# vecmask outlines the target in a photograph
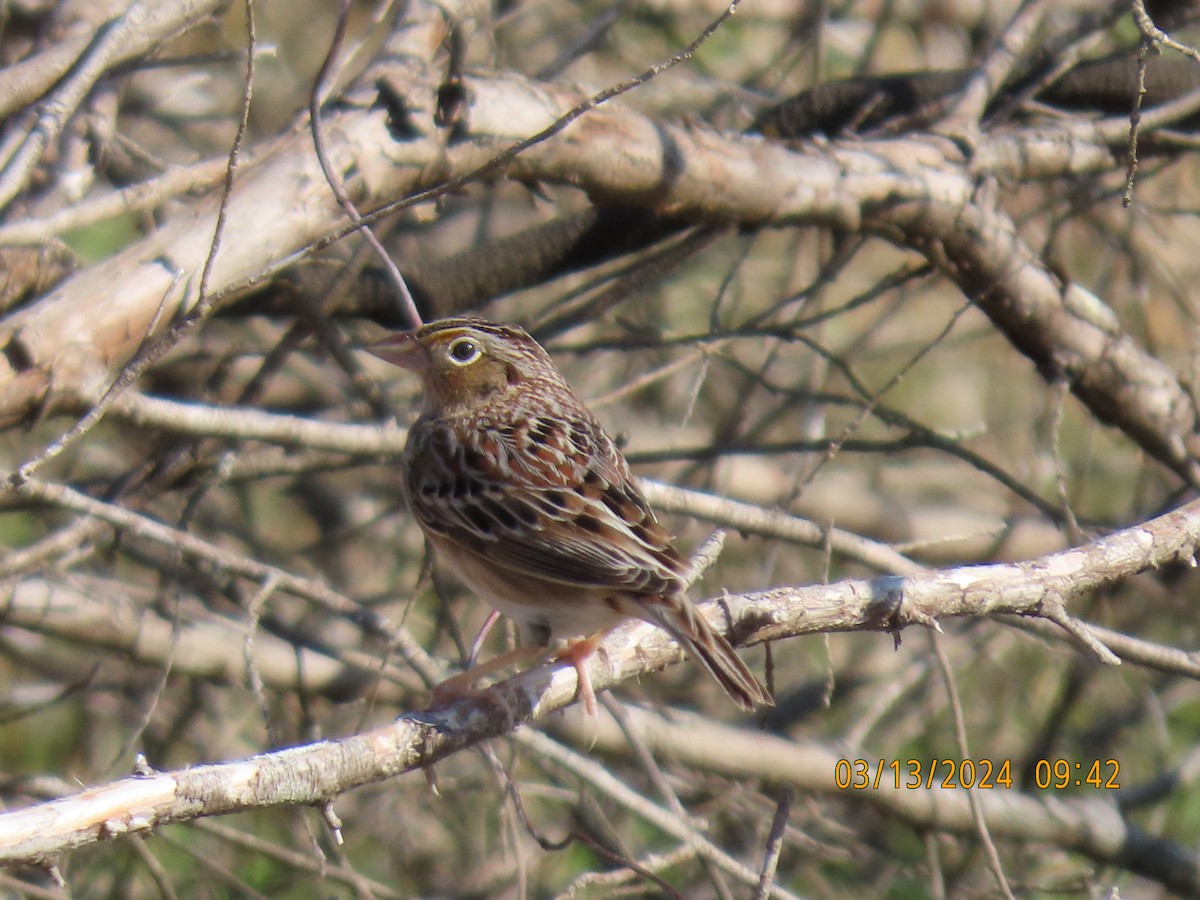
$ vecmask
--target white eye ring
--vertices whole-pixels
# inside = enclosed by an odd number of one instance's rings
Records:
[[[467,365],[475,361],[482,355],[482,351],[478,343],[468,338],[459,338],[452,342],[447,349],[447,356],[453,364],[462,366]]]

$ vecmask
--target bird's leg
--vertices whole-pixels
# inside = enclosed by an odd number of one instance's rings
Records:
[[[431,708],[444,705],[472,694],[477,682],[499,670],[535,659],[544,651],[540,647],[521,647],[506,652],[486,662],[478,664],[441,682],[432,688]]]
[[[431,702],[434,707],[443,705],[471,694],[475,683],[488,675],[509,665],[522,662],[525,654],[519,650],[506,653],[481,666],[476,663],[484,642],[493,627],[500,617],[500,613],[494,609],[489,614],[473,642],[466,663],[466,670],[434,686],[432,690]]]
[[[552,663],[568,663],[576,670],[578,685],[578,696],[582,703],[586,714],[594,719],[598,713],[595,694],[587,668],[587,662],[611,629],[604,629],[584,638],[573,641],[560,649],[553,652],[549,658]]]
[[[489,614],[473,642],[466,664],[468,668],[474,666],[486,638],[501,615],[498,610],[492,610]]]

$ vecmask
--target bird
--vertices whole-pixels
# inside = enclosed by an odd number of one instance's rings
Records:
[[[416,373],[422,381],[423,403],[400,459],[408,506],[436,555],[481,599],[518,624],[524,644],[546,649],[557,638],[569,643],[550,658],[576,668],[578,696],[588,713],[595,716],[595,696],[585,663],[607,633],[628,619],[641,619],[663,629],[700,662],[741,710],[774,705],[770,693],[685,595],[688,564],[654,514],[620,450],[569,385],[544,348],[522,328],[472,317],[451,317],[394,334],[365,348],[373,355]]]

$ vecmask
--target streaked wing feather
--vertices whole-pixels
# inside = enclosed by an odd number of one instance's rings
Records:
[[[421,465],[408,464],[410,505],[425,527],[507,568],[576,587],[604,587],[654,595],[679,590],[685,565],[634,484],[618,451],[595,422],[578,416],[567,419],[532,417],[495,425],[485,420],[469,424],[441,421],[413,430],[407,452],[422,456]]]

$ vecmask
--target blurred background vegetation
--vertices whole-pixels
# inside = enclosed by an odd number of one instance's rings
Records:
[[[461,306],[532,327],[644,476],[785,512],[878,541],[929,567],[1033,559],[1150,517],[1190,498],[1194,488],[1035,369],[954,284],[914,252],[882,238],[806,224],[791,228],[717,228],[702,250],[670,265],[654,262],[655,246]],[[7,591],[43,581],[80,600],[57,615],[0,614],[0,774],[10,810],[127,775],[139,750],[156,770],[219,761],[370,727],[427,703],[424,687],[378,636],[296,594],[270,593],[243,572],[37,497],[9,493],[0,514]],[[337,847],[315,811],[281,808],[182,825],[80,849],[58,861],[72,897],[507,897],[661,895],[670,887],[684,897],[749,896],[753,889],[533,745],[502,740],[438,764],[439,797],[414,773],[337,798],[346,844]],[[420,536],[405,510],[394,459],[143,426],[112,415],[39,471],[40,478],[201,537],[230,555],[317,580],[411,631],[433,656],[459,662],[488,611],[444,572],[428,569]],[[1013,791],[1044,799],[1098,799],[1193,862],[1200,837],[1200,683],[1150,666],[1104,667],[1066,641],[989,619],[941,622],[973,759],[1011,760]],[[853,791],[788,791],[771,777],[736,778],[657,754],[657,766],[604,738],[593,749],[573,710],[536,726],[660,806],[665,783],[716,845],[757,873],[782,796],[788,805],[776,883],[802,896],[992,896],[999,891],[978,833],[917,826]],[[350,301],[380,291],[379,265],[354,235],[306,258],[209,317],[136,381],[133,391],[209,407],[250,407],[330,423],[411,422],[419,403],[414,380],[358,353],[359,374],[338,363],[328,329],[355,345],[382,334]],[[694,57],[614,101],[661,121],[732,133],[745,130],[764,106],[815,84],[858,75],[973,66],[992,50],[1016,3],[885,2],[745,2]],[[1174,124],[1190,138],[1142,161],[1130,208],[1120,154],[1109,172],[987,185],[1051,270],[1099,295],[1129,334],[1190,384],[1197,369],[1200,197],[1193,120]],[[226,156],[245,88],[246,7],[235,3],[100,79],[26,178],[0,224],[36,220],[179,166]],[[910,628],[899,647],[879,632],[796,637],[771,646],[776,710],[742,719],[690,663],[620,688],[620,703],[659,711],[694,710],[748,734],[773,735],[872,762],[959,758],[954,713],[930,634]],[[677,53],[721,11],[719,4],[551,2],[496,3],[468,34],[465,69],[601,90]],[[403,271],[588,207],[577,187],[493,177],[381,222],[380,233]],[[244,152],[250,158],[302,121],[338,19],[333,3],[256,0],[258,61]],[[41,247],[2,247],[7,312],[53,301],[54,288],[190,210],[196,191],[69,230]],[[1122,582],[1071,609],[1082,620],[1188,652],[1200,644],[1195,572],[1168,568]],[[694,597],[883,574],[861,559],[813,545],[733,532]],[[1154,874],[1057,846],[998,838],[998,861],[1016,895],[1153,897],[1170,891]],[[1044,4],[1028,53],[1135,56],[1140,37],[1125,3]],[[0,64],[35,58],[96,11],[87,3],[23,1],[0,4]],[[361,101],[361,74],[405,5],[352,3],[343,56],[361,59],[332,90],[331,108]],[[1037,760],[1119,761],[1121,791],[1036,785]],[[5,470],[39,454],[75,421],[58,408],[0,433]],[[3,889],[28,896],[65,896],[44,871],[6,875]],[[714,525],[666,514],[684,549],[699,547]],[[5,142],[31,132],[36,96],[3,120]],[[1015,126],[1069,115],[1028,105]],[[540,847],[533,834],[580,838],[561,851]],[[485,654],[500,653],[512,636],[497,628]],[[1195,40],[1178,3],[1175,37]],[[869,141],[876,136],[815,135],[809,141]],[[764,650],[744,654],[762,672]]]

